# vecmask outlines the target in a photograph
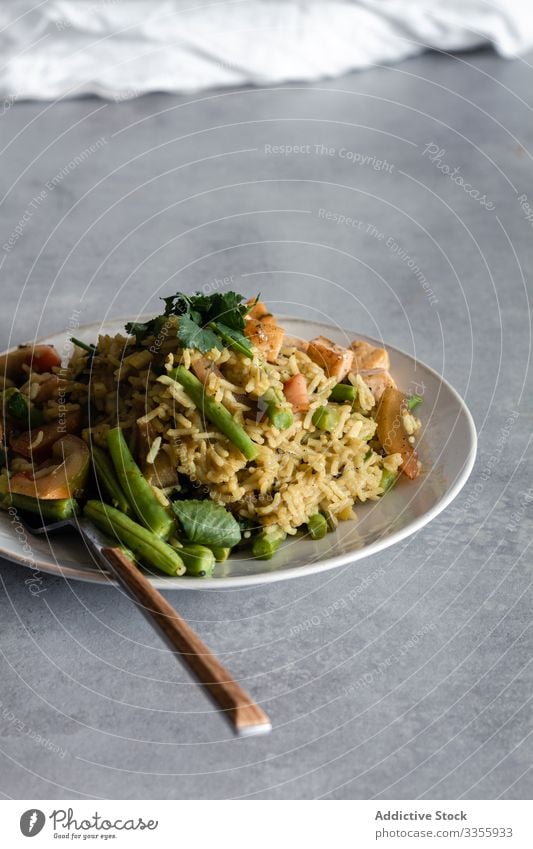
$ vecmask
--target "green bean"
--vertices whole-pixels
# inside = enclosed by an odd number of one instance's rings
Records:
[[[180,384],[202,414],[208,418],[242,453],[249,460],[254,460],[259,452],[259,448],[250,438],[242,426],[236,422],[230,412],[222,405],[216,402],[205,392],[203,384],[190,372],[182,366],[178,366],[169,372],[169,376]]]
[[[185,565],[187,574],[199,577],[211,577],[213,573],[215,565],[215,556],[212,550],[205,546],[194,544],[186,544],[180,551],[180,555]]]
[[[130,505],[120,485],[116,475],[114,467],[108,454],[102,449],[94,445],[91,448],[93,466],[98,487],[104,491],[110,499],[112,505],[127,515],[132,516],[132,511]]]
[[[394,484],[398,476],[397,474],[386,469],[383,469],[381,478],[380,485],[383,489],[383,494],[385,494]]]
[[[78,505],[75,499],[39,499],[12,492],[7,492],[4,497],[4,505],[11,506],[24,511],[41,516],[44,520],[57,521],[64,521],[73,517],[78,511]]]
[[[272,425],[279,430],[284,430],[290,427],[293,423],[293,416],[290,410],[279,407],[275,405],[269,404],[267,407],[267,417]]]
[[[154,533],[134,521],[115,508],[96,500],[91,500],[86,503],[84,510],[84,515],[111,538],[118,540],[120,544],[132,550],[136,558],[144,564],[153,566],[157,569],[170,575],[179,576],[185,573],[185,566],[181,557],[174,549]]]
[[[331,432],[336,428],[340,419],[340,415],[339,410],[329,406],[320,406],[314,412],[312,418],[312,422],[320,431]]]
[[[286,537],[286,534],[280,530],[273,532],[262,531],[254,540],[252,548],[252,553],[255,559],[268,560],[272,558]]]
[[[260,400],[266,405],[266,414],[271,424],[279,430],[284,430],[290,427],[294,421],[292,412],[287,406],[283,406],[283,394],[270,387],[264,394]]]
[[[215,558],[216,562],[225,562],[228,558],[231,552],[231,548],[227,547],[215,546],[208,546],[213,553]]]
[[[156,497],[152,488],[141,472],[128,448],[121,429],[117,427],[107,431],[107,441],[112,461],[121,487],[134,513],[146,527],[159,537],[164,538],[168,537],[175,527],[174,519],[159,502]]]
[[[309,517],[307,524],[310,537],[314,540],[319,540],[326,536],[328,529],[328,525],[325,517],[320,512]]]
[[[333,387],[329,397],[329,401],[340,402],[354,402],[357,396],[357,389],[352,385],[339,383]]]

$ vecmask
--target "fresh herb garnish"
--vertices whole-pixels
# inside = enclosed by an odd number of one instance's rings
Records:
[[[183,347],[196,349],[204,353],[206,353],[214,348],[222,350],[223,346],[220,339],[213,331],[208,328],[203,328],[188,315],[186,314],[181,316],[179,323],[178,337]]]
[[[407,398],[406,403],[408,410],[411,411],[415,410],[423,402],[423,398],[420,395],[414,394]]]
[[[162,328],[166,320],[172,316],[179,316],[177,336],[183,347],[194,348],[205,354],[214,348],[222,351],[224,344],[249,358],[253,357],[251,345],[244,333],[246,315],[253,306],[247,306],[242,295],[230,291],[225,293],[214,293],[213,295],[177,293],[171,296],[162,298],[165,304],[165,310],[163,315],[144,323],[132,322],[126,325],[126,331],[135,336],[137,344],[143,341],[147,336],[157,334]]]

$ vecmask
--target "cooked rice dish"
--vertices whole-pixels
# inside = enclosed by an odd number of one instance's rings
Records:
[[[413,412],[422,399],[404,394],[395,386],[387,351],[357,339],[345,348],[323,337],[309,341],[289,337],[259,300],[244,304],[242,297],[233,294],[232,314],[226,301],[221,302],[233,319],[206,314],[213,302],[204,296],[175,296],[165,315],[144,324],[127,324],[128,334],[100,335],[93,345],[76,346],[68,366],[56,364],[44,371],[35,369],[35,357],[25,369],[24,381],[10,379],[8,367],[4,367],[4,394],[17,391],[41,414],[41,425],[19,429],[4,407],[4,428],[11,457],[3,491],[17,492],[16,479],[23,475],[34,487],[22,486],[21,496],[47,498],[37,488],[39,479],[50,475],[50,456],[40,459],[39,447],[52,423],[69,420],[74,423],[65,430],[81,438],[90,450],[109,448],[109,433],[118,428],[156,499],[164,509],[183,498],[220,504],[251,534],[293,535],[307,528],[317,515],[324,517],[330,531],[341,521],[353,519],[356,504],[379,499],[402,472],[413,479],[421,469],[413,443],[421,423]],[[211,409],[226,410],[231,422],[219,427]],[[203,391],[201,403],[192,389],[200,384]],[[253,446],[247,457],[242,448],[244,439]],[[21,438],[26,438],[26,451],[21,450]]]

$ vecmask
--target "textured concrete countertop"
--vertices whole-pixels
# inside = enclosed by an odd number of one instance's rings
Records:
[[[451,58],[433,55],[315,85],[212,93],[195,97],[151,96],[117,104],[91,99],[54,104],[4,103],[1,118],[1,347],[68,326],[155,309],[159,294],[226,284],[250,294],[260,290],[275,309],[357,328],[412,352],[445,375],[465,397],[479,428],[480,452],[473,476],[455,503],[429,526],[392,550],[324,575],[245,590],[171,594],[170,599],[271,714],[275,728],[269,737],[238,741],[146,623],[115,590],[44,576],[40,595],[29,593],[23,567],[1,561],[0,674],[0,793],[13,798],[414,798],[529,798],[532,790],[531,685],[531,476],[526,467],[532,408],[528,365],[530,328],[526,284],[531,284],[533,231],[526,203],[533,205],[533,73],[526,61],[506,62],[486,52]]]

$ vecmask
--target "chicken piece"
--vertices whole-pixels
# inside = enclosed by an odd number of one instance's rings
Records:
[[[283,328],[278,325],[275,319],[272,315],[268,314],[261,319],[251,318],[247,319],[245,325],[245,334],[252,344],[264,353],[268,362],[272,363],[276,362],[283,343],[285,332]]]
[[[295,348],[305,353],[307,353],[309,346],[309,341],[295,337],[285,335],[283,342],[283,348]]]
[[[390,360],[388,352],[383,348],[378,348],[362,340],[354,340],[350,346],[354,354],[353,371],[361,375],[364,381],[371,390],[376,400],[379,401],[387,388],[396,388],[396,384],[388,370],[390,366]]]
[[[311,360],[324,369],[328,377],[334,377],[340,383],[351,370],[354,356],[353,351],[336,344],[322,335],[310,341],[307,353]]]
[[[390,359],[387,351],[383,348],[378,348],[363,340],[354,340],[350,347],[354,354],[353,361],[353,371],[358,372],[370,369],[381,369],[388,370],[390,367]]]
[[[286,399],[291,405],[294,412],[299,412],[309,410],[309,401],[307,383],[303,374],[298,373],[287,380],[284,385],[283,390]]]
[[[396,390],[397,386],[394,380],[388,371],[378,369],[368,372],[361,371],[359,373],[362,379],[372,392],[376,401],[379,401],[387,388],[392,388]]]

